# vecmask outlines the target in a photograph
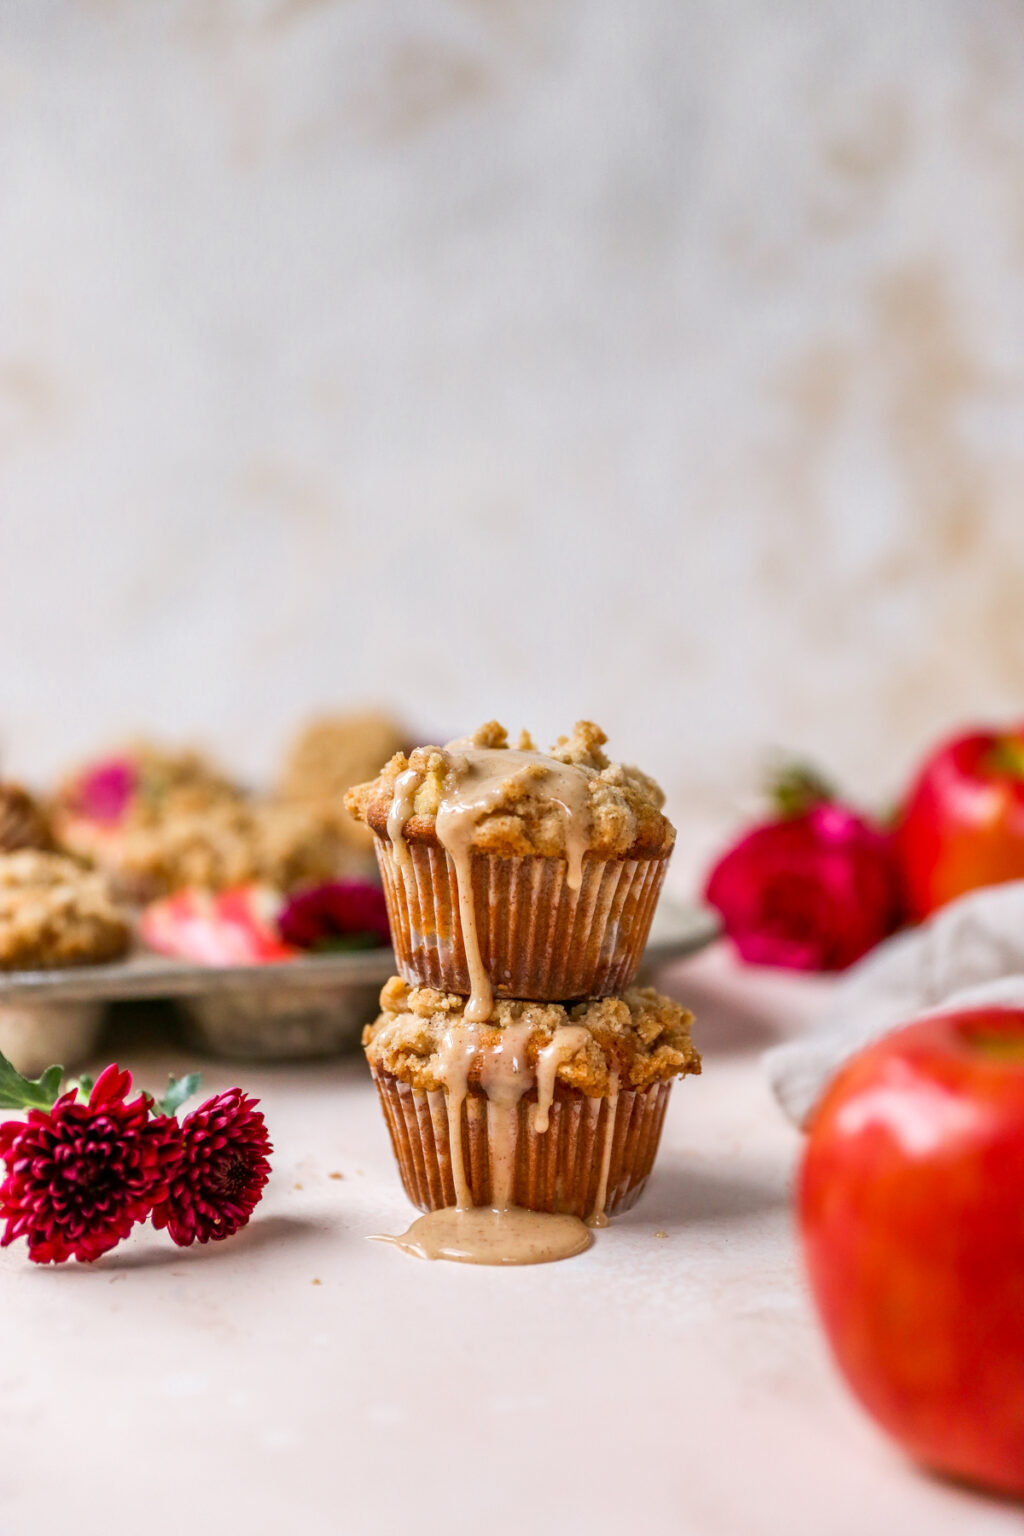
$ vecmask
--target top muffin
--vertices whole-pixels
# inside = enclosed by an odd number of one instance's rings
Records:
[[[410,813],[403,825],[403,836],[408,843],[437,841],[436,818],[444,800],[459,779],[468,751],[509,752],[509,772],[491,785],[487,809],[474,820],[472,848],[504,856],[531,855],[558,857],[566,852],[567,820],[562,803],[552,791],[552,768],[557,764],[578,769],[588,813],[585,834],[587,851],[606,857],[653,855],[669,851],[676,832],[662,812],[665,797],[658,784],[637,768],[609,761],[602,748],[608,737],[595,723],[578,721],[571,736],[559,738],[547,755],[537,753],[529,734],[523,731],[514,749],[510,747],[507,731],[494,720],[467,737],[442,747],[426,746],[393,756],[376,779],[351,789],[345,798],[349,812],[383,837],[388,835],[388,821],[398,792],[408,793]],[[534,754],[529,760],[518,754]]]

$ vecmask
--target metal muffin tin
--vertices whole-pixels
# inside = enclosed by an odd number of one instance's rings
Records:
[[[275,964],[209,967],[139,951],[116,963],[58,970],[0,972],[0,1048],[19,1070],[35,1075],[56,1060],[73,1070],[91,1057],[98,1044],[108,1003],[151,999],[173,1000],[180,1010],[190,1041],[201,1049],[218,1056],[255,1060],[299,1059],[336,1054],[357,1044],[363,1025],[376,1015],[379,990],[396,969],[392,949],[381,949],[307,956]],[[698,904],[685,906],[663,899],[657,909],[641,973],[701,949],[718,935],[716,914]]]

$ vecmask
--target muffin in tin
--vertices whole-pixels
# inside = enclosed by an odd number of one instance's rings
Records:
[[[332,880],[362,866],[339,835],[335,821],[312,808],[266,800],[253,800],[212,806],[197,812],[169,815],[154,823],[131,823],[121,831],[114,868],[119,886],[135,900],[148,901],[181,889],[219,890],[252,882],[263,882],[283,892]]]
[[[0,783],[0,853],[14,852],[23,849],[52,850],[54,846],[53,831],[49,815],[38,800],[19,784],[9,781]]]
[[[288,748],[276,791],[279,800],[308,807],[333,821],[343,841],[373,865],[372,836],[368,828],[354,821],[345,811],[344,797],[349,788],[374,774],[380,764],[399,752],[408,742],[408,735],[394,718],[382,711],[368,710],[359,712],[330,714],[314,717],[301,729]]]
[[[92,964],[117,959],[128,950],[131,927],[114,899],[107,879],[99,872],[83,869],[75,860],[55,853],[27,850],[0,855],[0,969],[43,969]]]

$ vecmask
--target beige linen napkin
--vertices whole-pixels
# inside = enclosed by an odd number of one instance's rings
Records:
[[[977,890],[942,909],[923,925],[893,937],[848,971],[839,984],[818,1029],[810,1036],[772,1049],[764,1056],[765,1069],[782,1108],[799,1126],[805,1126],[817,1102],[841,1064],[862,1047],[910,1019],[962,1005],[995,1003],[1024,1006],[1024,880]]]

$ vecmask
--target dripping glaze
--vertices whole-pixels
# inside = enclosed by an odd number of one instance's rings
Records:
[[[590,828],[590,771],[576,764],[565,764],[536,752],[502,748],[473,748],[458,740],[445,747],[449,765],[448,781],[435,818],[436,836],[452,862],[470,986],[465,1016],[472,1023],[486,1023],[493,1011],[493,987],[482,960],[472,880],[472,843],[479,822],[501,806],[509,784],[536,778],[545,796],[561,809],[563,816],[568,889],[579,892]],[[416,794],[423,776],[413,768],[398,775],[387,820],[387,833],[407,878],[410,859],[403,829],[413,813]]]
[[[419,1217],[403,1235],[378,1238],[418,1257],[488,1265],[520,1265],[553,1261],[582,1252],[591,1243],[588,1228],[607,1226],[605,1209],[617,1097],[617,1077],[613,1073],[612,1092],[604,1122],[599,1181],[594,1206],[584,1223],[579,1217],[526,1210],[512,1204],[522,1096],[536,1086],[538,1099],[532,1110],[534,1131],[547,1131],[557,1072],[585,1043],[589,1032],[581,1026],[558,1026],[550,1043],[539,1051],[536,1070],[528,1060],[529,1026],[521,1023],[504,1026],[500,1044],[484,1049],[478,1024],[464,1019],[452,1023],[441,1046],[441,1075],[446,1091],[449,1152],[457,1203]],[[474,1207],[464,1162],[463,1111],[474,1065],[486,1097],[487,1129],[491,1206]]]

